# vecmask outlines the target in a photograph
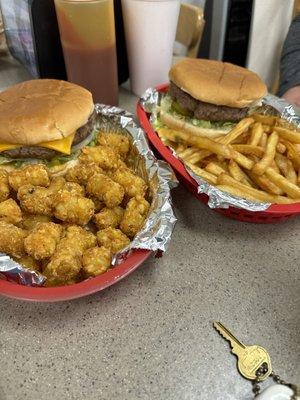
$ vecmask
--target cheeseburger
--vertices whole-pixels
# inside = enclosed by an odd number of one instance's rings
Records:
[[[202,59],[191,59],[187,58],[174,65],[169,72],[170,84],[168,92],[162,99],[159,110],[159,117],[157,121],[157,127],[166,126],[175,130],[182,130],[200,136],[214,137],[227,134],[234,125],[248,114],[250,107],[257,105],[267,92],[267,88],[258,75],[251,71],[235,65],[218,61]]]
[[[0,167],[10,169],[23,164],[37,161],[46,163],[51,168],[63,171],[75,157],[77,150],[93,141],[95,112],[91,92],[77,85],[65,81],[45,79],[28,81],[11,87],[7,90],[0,93]]]

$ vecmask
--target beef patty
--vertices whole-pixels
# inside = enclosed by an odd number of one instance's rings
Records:
[[[61,155],[61,153],[54,150],[41,147],[37,146],[24,146],[2,152],[0,154],[1,155],[15,159],[30,158],[35,158],[47,160],[51,160],[54,156]],[[94,121],[96,117],[96,111],[94,111],[89,118],[87,123],[83,126],[77,130],[72,143],[72,146],[76,145],[81,142],[87,137],[89,136],[93,129],[94,125]]]
[[[187,93],[182,90],[176,85],[172,82],[170,82],[169,90],[169,94],[173,99],[177,101],[181,107],[193,113],[194,117],[200,119],[209,121],[220,122],[235,122],[239,121],[246,116],[248,112],[248,108],[236,108],[225,106],[220,106],[198,100],[197,100]]]

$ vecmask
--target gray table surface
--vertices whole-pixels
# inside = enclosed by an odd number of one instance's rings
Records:
[[[1,298],[0,305],[0,400],[62,400],[66,399],[109,400],[145,400],[252,399],[251,384],[238,375],[235,357],[231,355],[227,344],[212,328],[212,320],[222,320],[244,343],[261,345],[269,350],[275,370],[287,380],[300,383],[300,320],[299,217],[277,225],[260,225],[237,222],[218,215],[193,198],[182,185],[172,192],[178,221],[169,250],[162,259],[151,258],[124,280],[100,293],[74,301],[54,304],[28,303]],[[0,59],[0,90],[30,76],[11,59]],[[125,89],[120,90],[120,106],[134,112],[135,98]]]

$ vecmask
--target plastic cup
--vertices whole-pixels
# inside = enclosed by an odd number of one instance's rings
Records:
[[[69,81],[80,85],[91,91],[95,102],[103,103],[111,105],[118,105],[118,88],[117,65],[113,0],[55,0],[55,4],[68,79]]]
[[[168,73],[172,63],[173,50],[180,6],[180,0],[122,0],[122,4],[125,32],[129,66],[131,89],[136,95],[141,96],[146,89],[168,81]]]

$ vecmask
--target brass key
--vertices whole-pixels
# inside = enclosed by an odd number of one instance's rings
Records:
[[[264,364],[268,365],[267,366],[267,372],[259,377],[260,382],[264,380],[271,374],[272,370],[270,358],[266,350],[262,347],[256,345],[252,346],[246,346],[237,339],[222,323],[218,322],[214,322],[213,325],[216,330],[230,343],[232,349],[232,353],[237,356],[238,360],[237,366],[239,371],[246,379],[253,380],[257,379],[256,371]]]

